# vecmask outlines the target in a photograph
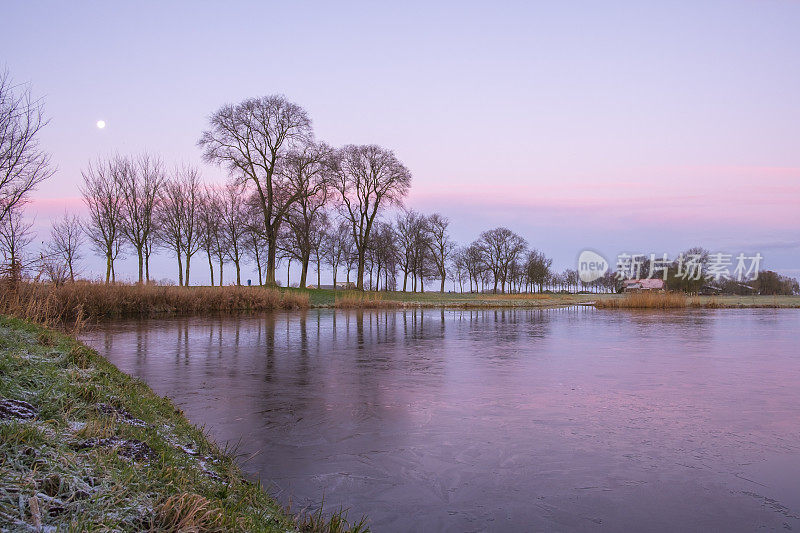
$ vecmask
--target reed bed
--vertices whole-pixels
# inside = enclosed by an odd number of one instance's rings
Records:
[[[622,298],[608,299],[600,299],[595,302],[595,307],[607,309],[661,309],[686,308],[689,303],[685,294],[672,292],[639,292],[637,293],[627,293]]]
[[[403,302],[390,300],[384,300],[383,295],[376,292],[347,291],[335,295],[334,307],[338,308],[355,309],[372,309],[381,308],[404,307]]]
[[[310,307],[308,295],[258,287],[189,287],[119,284],[108,285],[89,282],[70,283],[58,286],[50,284],[21,282],[16,284],[0,283],[0,314],[14,316],[49,326],[79,325],[83,322],[114,318],[252,312]]]

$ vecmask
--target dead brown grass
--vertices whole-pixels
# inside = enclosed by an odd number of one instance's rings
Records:
[[[347,291],[335,295],[334,307],[338,308],[359,309],[402,307],[404,304],[398,301],[384,300],[383,295],[375,292]]]
[[[695,308],[713,308],[713,309],[726,307],[720,301],[715,298],[701,299],[697,297],[693,297],[690,302],[688,306]]]
[[[622,298],[608,299],[600,299],[595,302],[595,307],[609,309],[659,309],[682,308],[687,307],[687,299],[686,295],[682,293],[666,292],[641,292],[639,293],[627,293]]]
[[[0,313],[13,316],[49,326],[79,328],[86,321],[128,317],[149,317],[163,315],[188,315],[222,313],[256,312],[280,309],[307,308],[309,304],[308,295],[258,287],[188,287],[122,284],[109,285],[87,282],[70,283],[59,286],[42,283],[23,283],[12,285],[0,283]]]
[[[198,494],[182,493],[171,496],[159,506],[154,523],[155,529],[161,531],[188,532],[221,531],[222,511],[214,506],[208,499]]]

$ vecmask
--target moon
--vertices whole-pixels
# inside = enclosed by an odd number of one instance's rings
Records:
[[[104,129],[106,125],[106,122],[103,120],[98,120],[96,123],[97,128],[100,129]]]

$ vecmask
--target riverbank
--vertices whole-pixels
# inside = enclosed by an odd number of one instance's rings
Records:
[[[0,509],[0,529],[27,531],[83,530],[254,531],[346,531],[349,527],[342,512],[324,521],[321,512],[300,517],[291,516],[256,483],[246,480],[236,465],[233,454],[209,441],[170,401],[155,394],[142,382],[124,374],[94,351],[70,337],[18,319],[0,316]],[[352,531],[365,531],[363,524],[358,522]]]
[[[323,289],[301,289],[294,288],[285,290],[298,294],[307,295],[311,307],[368,308],[417,307],[430,308],[475,308],[518,307],[541,308],[580,305],[595,301],[599,295],[593,294],[576,294],[556,293],[512,294],[437,292],[405,292],[399,291],[383,292],[367,291],[360,293],[353,291],[338,291]]]
[[[682,293],[628,293],[610,296],[603,295],[597,298],[593,305],[601,309],[660,309],[683,308],[726,309],[763,308],[800,308],[800,296],[739,296],[733,295],[711,296],[688,296]]]
[[[620,307],[617,302],[626,295],[614,294],[577,293],[494,294],[490,293],[337,291],[321,289],[275,288],[236,286],[213,287],[201,286],[186,287],[125,284],[109,285],[87,282],[70,283],[58,286],[44,283],[19,283],[13,286],[0,281],[0,313],[63,329],[78,330],[83,323],[124,318],[151,318],[165,316],[206,316],[230,314],[252,314],[278,310],[316,308],[400,308],[407,307],[468,309],[473,308],[550,308],[586,305],[609,308]],[[691,298],[696,307],[735,308],[800,308],[800,296],[699,296]]]
[[[409,307],[454,308],[545,308],[566,307],[580,305],[595,305],[601,302],[613,302],[627,298],[627,294],[595,293],[551,293],[515,294],[418,292],[373,292],[337,291],[321,289],[300,289],[295,288],[283,290],[306,296],[311,307],[378,308]],[[748,296],[725,295],[721,296],[686,296],[688,302],[694,302],[694,307],[711,308],[800,308],[800,296]],[[605,307],[614,307],[613,303]]]

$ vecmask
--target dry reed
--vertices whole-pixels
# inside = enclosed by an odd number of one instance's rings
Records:
[[[595,307],[599,308],[614,309],[659,309],[682,308],[687,307],[687,298],[685,294],[672,292],[639,292],[637,293],[627,293],[622,298],[608,299],[600,299],[595,302]]]
[[[305,308],[309,306],[308,295],[258,287],[189,287],[119,284],[108,285],[88,282],[67,283],[59,286],[43,283],[29,283],[23,282],[14,284],[0,283],[0,314],[10,315],[46,325],[79,329],[84,322],[113,318],[136,317],[150,317],[162,315],[187,315],[225,313],[257,312],[281,309]]]
[[[402,307],[404,304],[398,301],[384,300],[382,294],[375,292],[346,291],[340,294],[336,294],[335,298],[334,307],[338,308],[361,309],[398,307]]]

